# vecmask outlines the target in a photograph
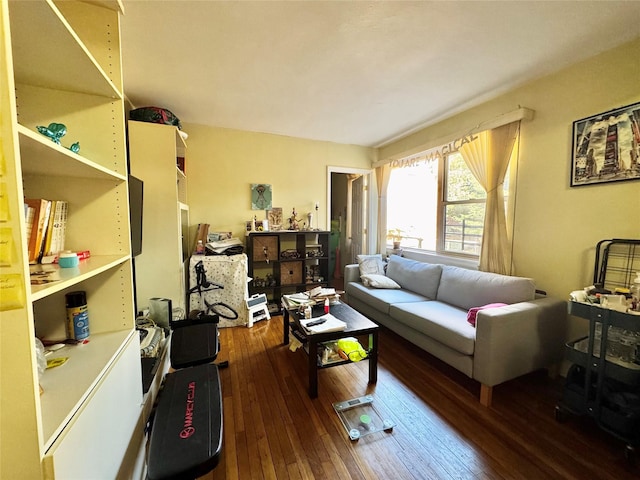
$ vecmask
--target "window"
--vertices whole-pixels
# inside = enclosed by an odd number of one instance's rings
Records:
[[[387,193],[387,216],[388,238],[389,242],[397,240],[401,241],[403,247],[411,247],[436,251],[438,204],[438,163],[424,161],[402,168],[395,168],[391,172]]]
[[[438,238],[443,238],[441,251],[479,256],[481,247],[482,235],[484,220],[486,193],[467,166],[461,154],[458,152],[445,156],[444,194],[442,203],[443,221],[442,233]]]
[[[390,174],[387,192],[387,238],[389,247],[394,240],[400,240],[402,248],[413,248],[433,251],[443,254],[466,255],[478,257],[481,250],[486,200],[486,193],[469,168],[461,153],[455,149],[443,147],[439,149],[394,162]],[[509,173],[505,178],[504,186],[505,206],[507,201]]]

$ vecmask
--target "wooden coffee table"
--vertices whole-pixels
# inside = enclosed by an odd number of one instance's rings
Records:
[[[327,364],[323,364],[317,353],[319,344],[329,341],[333,341],[346,337],[354,337],[368,335],[367,359],[369,363],[369,383],[377,383],[378,332],[379,326],[346,304],[342,303],[330,306],[330,313],[347,324],[346,329],[342,331],[317,334],[307,334],[300,324],[301,317],[296,307],[291,307],[283,296],[282,301],[284,314],[283,319],[283,344],[288,344],[290,331],[304,344],[308,346],[308,374],[309,394],[310,398],[316,398],[318,394],[318,370],[351,363],[349,360]],[[321,316],[324,312],[323,306],[314,306],[313,311],[313,317]]]

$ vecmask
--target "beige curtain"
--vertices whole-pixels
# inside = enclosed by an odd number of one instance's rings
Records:
[[[479,266],[479,270],[503,274],[511,274],[512,252],[506,220],[503,189],[504,178],[508,168],[511,155],[519,130],[520,121],[518,121],[478,134],[478,139],[473,142],[463,145],[460,152],[472,173],[487,193],[483,237]]]
[[[377,233],[377,242],[376,251],[379,253],[386,254],[387,232],[387,191],[390,177],[391,165],[388,163],[375,168],[377,189],[378,191],[378,210]]]

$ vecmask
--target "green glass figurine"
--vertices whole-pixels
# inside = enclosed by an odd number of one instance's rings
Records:
[[[66,134],[67,130],[66,125],[59,123],[50,123],[48,127],[40,126],[36,127],[39,132],[49,138],[57,144],[60,144],[60,139]]]

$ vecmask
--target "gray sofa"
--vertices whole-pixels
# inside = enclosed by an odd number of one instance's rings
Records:
[[[567,306],[565,301],[537,295],[533,279],[494,274],[445,265],[430,264],[391,255],[384,271],[361,278],[360,264],[345,266],[345,302],[376,322],[388,328],[438,358],[481,383],[480,403],[488,407],[491,403],[493,386],[538,369],[556,366],[561,360],[567,322]],[[508,305],[477,310],[475,327],[468,321],[469,309],[501,302]],[[377,262],[376,256],[361,256],[364,273],[370,273],[371,261]],[[382,288],[390,278],[398,285],[394,288]]]

